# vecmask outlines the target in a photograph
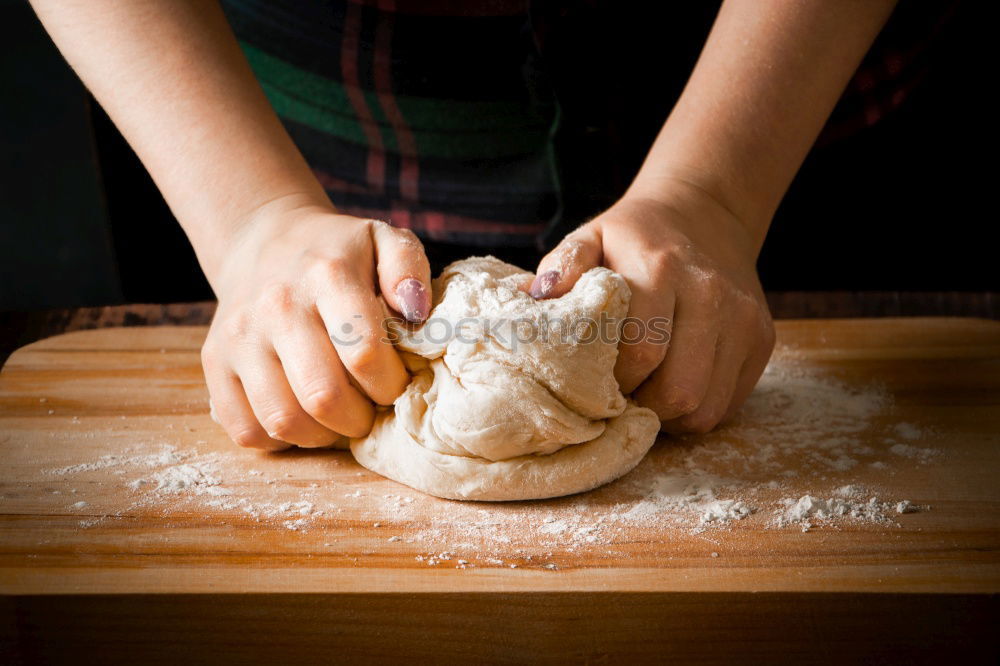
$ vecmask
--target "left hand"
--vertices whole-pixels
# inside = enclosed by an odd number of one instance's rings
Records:
[[[758,247],[736,216],[701,189],[679,181],[654,199],[626,196],[606,212],[571,233],[541,261],[529,292],[536,298],[553,298],[567,293],[583,273],[600,264],[624,276],[633,292],[628,316],[647,322],[657,317],[671,320],[668,340],[647,340],[621,345],[615,373],[622,391],[658,414],[663,431],[706,433],[734,413],[750,394],[768,362],[774,343],[774,327],[755,268]]]

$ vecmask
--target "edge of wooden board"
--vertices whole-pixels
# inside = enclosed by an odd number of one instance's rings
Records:
[[[993,563],[965,564],[960,575],[944,575],[939,565],[899,563],[888,576],[883,565],[760,569],[756,568],[713,568],[670,570],[649,568],[579,569],[556,570],[454,569],[420,570],[409,568],[370,569],[358,568],[249,568],[236,571],[217,568],[179,567],[149,569],[67,568],[0,568],[0,594],[8,596],[79,595],[133,593],[138,589],[148,594],[217,594],[350,593],[373,594],[396,593],[440,594],[445,593],[578,592],[679,592],[750,593],[764,592],[923,593],[1000,595],[1000,567]]]

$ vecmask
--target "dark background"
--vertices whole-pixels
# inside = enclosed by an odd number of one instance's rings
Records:
[[[813,149],[775,219],[758,265],[766,290],[997,290],[998,284],[995,233],[993,154],[996,76],[988,46],[988,3],[961,3],[928,54],[926,70],[903,103],[872,127]],[[135,156],[62,59],[24,0],[0,0],[0,34],[6,51],[0,75],[0,310],[23,310],[130,302],[167,302],[211,299],[212,295],[185,238]]]

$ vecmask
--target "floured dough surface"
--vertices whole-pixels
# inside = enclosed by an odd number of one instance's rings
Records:
[[[627,313],[630,291],[622,278],[608,269],[594,268],[582,276],[571,292],[558,299],[537,301],[519,288],[533,276],[490,256],[454,262],[434,282],[435,303],[427,323],[417,329],[394,329],[413,379],[391,408],[379,412],[370,435],[351,441],[352,454],[364,466],[387,477],[438,497],[471,500],[518,500],[554,497],[585,491],[614,480],[631,470],[652,446],[660,426],[656,414],[624,398],[612,374],[617,355],[614,330]]]

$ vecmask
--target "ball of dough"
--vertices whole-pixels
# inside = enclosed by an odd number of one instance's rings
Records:
[[[434,283],[435,303],[426,324],[414,330],[394,326],[398,346],[414,378],[392,407],[379,412],[369,436],[351,441],[352,454],[366,468],[429,494],[452,499],[500,501],[549,498],[588,490],[612,481],[630,471],[653,445],[660,425],[653,411],[637,406],[622,395],[612,373],[617,358],[616,329],[627,313],[630,291],[622,277],[605,268],[592,268],[562,298],[536,301],[522,289],[533,275],[489,256],[454,262]]]

